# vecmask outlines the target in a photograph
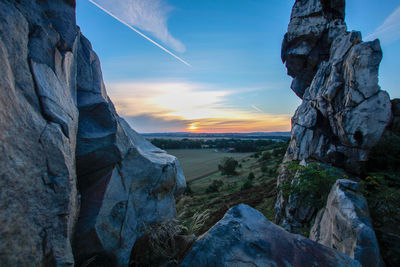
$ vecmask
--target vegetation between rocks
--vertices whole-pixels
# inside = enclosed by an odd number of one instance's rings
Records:
[[[314,163],[311,163],[306,166],[299,165],[298,162],[292,162],[288,164],[287,169],[291,172],[294,179],[283,183],[279,188],[285,198],[289,198],[291,195],[296,197],[299,203],[303,203],[310,206],[314,207],[319,210],[326,204],[326,201],[329,194],[330,190],[337,179],[348,177],[344,173],[337,169],[332,167]]]
[[[400,197],[400,137],[395,134],[386,134],[376,146],[372,150],[365,170],[367,170],[361,183],[363,187],[364,194],[367,199],[372,221],[380,246],[383,259],[388,266],[397,266],[400,261]]]

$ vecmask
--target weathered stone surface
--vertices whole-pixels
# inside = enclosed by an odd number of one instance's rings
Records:
[[[175,197],[181,194],[186,186],[184,177],[176,158],[155,147],[130,128],[128,124],[118,116],[112,103],[106,93],[102,77],[99,59],[92,49],[88,40],[81,36],[78,52],[77,87],[77,101],[80,114],[79,121],[78,141],[76,153],[79,190],[82,195],[82,205],[74,240],[74,248],[76,259],[80,262],[95,254],[106,251],[116,255],[120,265],[128,265],[131,250],[136,240],[142,233],[146,225],[150,223],[158,223],[175,217]]]
[[[354,32],[345,34],[335,40],[336,41],[331,50],[332,60],[321,63],[313,80],[303,96],[303,102],[297,110],[292,120],[292,138],[287,155],[287,159],[292,160],[313,159],[346,168],[352,172],[357,172],[361,163],[367,160],[368,152],[379,140],[391,119],[391,106],[388,94],[380,89],[377,83],[379,63],[381,59],[381,52],[378,41],[363,43],[359,43],[358,34]],[[347,55],[345,59],[336,58],[343,54]],[[350,41],[355,44],[349,51]],[[347,52],[338,51],[346,47]]]
[[[177,159],[156,148],[132,130],[124,120],[120,119],[118,127],[122,127],[122,133],[130,140],[129,148],[121,161],[113,167],[82,176],[83,179],[89,179],[96,181],[80,189],[82,193],[82,206],[75,237],[75,250],[77,258],[81,260],[90,255],[105,251],[114,252],[122,266],[129,262],[130,253],[135,241],[141,234],[149,223],[158,223],[175,217],[175,195],[180,195],[185,187],[185,180]]]
[[[320,211],[315,220],[315,223],[311,230],[310,239],[329,247],[335,248],[360,262],[362,266],[366,267],[385,266],[380,257],[380,253],[378,243],[370,219],[367,202],[360,192],[358,183],[353,181],[343,179],[337,181],[332,188],[327,201],[326,207]]]
[[[184,190],[185,180],[176,158],[153,146],[130,128],[128,124],[118,116],[103,83],[100,62],[87,39],[80,33],[75,21],[75,0],[45,0],[41,1],[22,0],[18,1],[0,1],[0,203],[0,252],[0,266],[73,266],[76,261],[92,255],[109,255],[123,265],[128,263],[130,250],[146,223],[158,222],[175,217],[175,198]],[[71,244],[74,238],[74,254]]]
[[[284,38],[282,46],[282,59],[286,64],[288,70],[288,74],[294,78],[291,87],[294,92],[300,97],[302,97],[306,89],[310,84],[318,68],[319,62],[329,59],[329,51],[332,40],[339,34],[346,31],[346,26],[343,21],[344,19],[344,0],[326,1],[315,0],[305,1],[296,0],[292,12],[288,30]]]
[[[346,168],[352,172],[357,172],[359,168],[359,163],[367,160],[368,152],[379,140],[384,130],[391,120],[391,106],[388,94],[380,89],[378,82],[378,75],[379,65],[382,58],[382,53],[378,39],[372,42],[362,42],[361,33],[357,32],[347,32],[344,20],[344,0],[338,1],[327,1],[317,0],[301,1],[297,0],[294,5],[289,26],[282,45],[282,58],[286,65],[289,74],[294,78],[292,88],[304,101],[298,109],[292,119],[292,138],[287,155],[287,160],[313,159]]]
[[[0,222],[2,230],[0,232],[0,266],[71,266],[74,262],[70,241],[78,211],[78,202],[76,186],[75,159],[76,134],[78,123],[78,113],[65,73],[73,73],[74,58],[66,62],[67,55],[58,54],[60,62],[55,61],[57,50],[54,45],[59,39],[46,14],[48,6],[39,4],[35,1],[0,1],[0,8],[0,133]],[[35,29],[48,27],[50,34],[41,36],[42,51],[46,50],[46,58],[38,61],[31,57],[35,36]],[[64,4],[60,1],[59,8],[64,8]],[[66,6],[64,11],[68,13],[70,9]],[[66,72],[57,72],[55,66],[59,69]],[[52,47],[51,51],[45,48]]]
[[[305,1],[297,0],[294,5],[290,23],[282,45],[282,58],[286,65],[289,74],[294,78],[292,88],[303,100],[292,119],[291,140],[284,161],[315,161],[344,169],[350,173],[357,174],[361,172],[371,150],[381,138],[385,130],[392,121],[392,106],[388,94],[379,88],[378,81],[379,64],[382,58],[382,53],[379,41],[363,42],[360,31],[347,32],[344,20],[344,0],[338,1],[311,0]],[[279,194],[276,206],[278,223],[288,222],[297,228],[305,226],[310,220],[304,220],[304,212],[298,212],[289,206]],[[278,187],[285,180],[294,179],[286,174],[283,166],[278,179]]]
[[[274,266],[362,266],[356,261],[351,259],[344,254],[336,250],[321,245],[298,235],[291,234],[267,220],[261,213],[246,205],[242,204],[230,209],[218,223],[206,233],[197,240],[194,246],[184,259],[180,266]]]

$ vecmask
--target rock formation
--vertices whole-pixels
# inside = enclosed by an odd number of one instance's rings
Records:
[[[361,33],[356,31],[348,32],[345,22],[345,0],[296,0],[293,8],[287,33],[282,44],[282,59],[288,70],[288,74],[293,77],[291,88],[303,100],[292,119],[291,140],[282,165],[278,179],[278,188],[285,183],[290,183],[296,180],[296,175],[291,174],[286,166],[290,162],[301,162],[304,166],[310,162],[340,168],[346,172],[348,177],[362,173],[371,150],[381,139],[388,127],[394,128],[398,127],[397,115],[392,113],[392,105],[388,94],[379,87],[378,82],[379,65],[382,58],[382,52],[379,40],[368,42],[362,42]],[[321,243],[338,249],[361,262],[363,266],[378,266],[382,264],[376,239],[369,217],[368,207],[364,198],[357,192],[353,192],[356,183],[340,181],[333,187],[329,196],[327,206],[318,215],[310,237]],[[312,226],[317,210],[313,207],[295,201],[297,196],[284,197],[280,191],[276,204],[277,222],[292,232],[299,232],[302,228]],[[394,107],[393,113],[397,112]]]
[[[112,265],[127,266],[134,243],[149,226],[175,218],[175,199],[185,189],[185,180],[176,158],[155,147],[134,131],[117,113],[105,90],[99,61],[90,44],[77,27],[75,19],[75,0],[5,0],[0,2],[0,172],[0,224],[0,266],[74,266],[91,260],[108,262]],[[292,120],[292,138],[284,161],[315,161],[343,168],[349,172],[358,173],[367,159],[369,151],[379,140],[386,129],[395,132],[399,130],[400,109],[398,100],[390,103],[388,95],[378,87],[378,69],[382,54],[379,41],[362,42],[360,32],[347,32],[344,20],[344,0],[296,0],[288,30],[283,43],[282,54],[290,75],[294,77],[292,88],[303,101]],[[340,180],[332,189],[326,206],[317,216],[311,237],[325,246],[300,236],[291,234],[270,222],[258,212],[245,205],[232,208],[221,221],[200,238],[182,262],[181,266],[259,266],[278,265],[313,266],[361,266],[377,266],[381,265],[379,251],[368,215],[368,208],[363,197],[357,192],[356,183]],[[313,209],[286,199],[280,194],[277,201],[277,220],[292,230],[310,223],[317,213]],[[282,166],[278,184],[293,179]],[[385,240],[398,240],[398,235],[389,235]]]
[[[187,255],[180,266],[222,266],[294,266],[299,267],[304,266],[344,266],[361,266],[358,261],[353,260],[344,254],[334,249],[326,247],[308,239],[298,235],[291,234],[267,220],[261,213],[246,205],[242,204],[230,209],[221,220],[206,233],[198,239],[193,248]]]
[[[116,258],[121,266],[128,263],[130,251],[136,239],[146,225],[152,222],[160,222],[175,216],[175,197],[181,193],[185,186],[185,181],[177,159],[156,148],[132,130],[124,120],[119,117],[105,91],[99,61],[89,42],[80,32],[75,20],[75,0],[13,1],[0,1],[0,104],[0,151],[1,161],[0,197],[1,247],[0,266],[72,266],[76,260],[81,261],[96,254],[106,252]]]
[[[175,217],[175,197],[182,193],[185,187],[185,179],[176,158],[155,147],[131,129],[127,123],[117,115],[113,105],[106,93],[102,78],[99,59],[92,50],[89,41],[81,35],[78,53],[77,84],[77,100],[79,112],[79,121],[77,139],[76,159],[79,191],[82,195],[81,202],[81,208],[74,239],[75,257],[80,261],[102,251],[113,252],[121,265],[127,264],[135,241],[150,223],[158,223]]]
[[[296,1],[292,13],[290,24],[282,46],[282,58],[288,70],[288,74],[294,77],[292,88],[303,100],[292,119],[292,132],[290,145],[286,155],[286,160],[295,160],[312,159],[346,169],[351,172],[359,172],[363,162],[368,159],[368,152],[379,140],[392,117],[390,100],[388,94],[380,89],[378,82],[378,71],[382,55],[379,40],[363,43],[360,32],[347,32],[344,20],[344,0],[331,1],[317,0]],[[331,7],[327,8],[328,2]]]
[[[303,100],[292,119],[292,126],[291,139],[284,161],[299,161],[303,160],[320,162],[343,168],[352,173],[357,173],[361,171],[363,164],[367,161],[369,151],[379,140],[392,119],[391,104],[388,94],[380,89],[378,82],[378,71],[382,53],[378,40],[370,42],[362,42],[360,32],[347,32],[344,20],[344,0],[333,1],[311,0],[308,1],[296,1],[293,9],[290,23],[282,45],[282,58],[288,69],[288,74],[294,77],[292,88]],[[302,219],[291,216],[287,208],[287,202],[280,196],[277,203],[278,222],[290,224],[303,224]],[[283,167],[278,182],[278,186],[289,179]]]
[[[370,219],[367,202],[360,192],[359,184],[356,182],[342,179],[337,181],[332,188],[327,201],[326,207],[319,212],[315,220],[314,226],[311,230],[310,239],[329,247],[335,248],[345,253],[360,262],[363,267],[384,266],[380,257],[380,253],[378,243]]]

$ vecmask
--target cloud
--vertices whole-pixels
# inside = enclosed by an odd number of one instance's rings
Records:
[[[169,13],[174,9],[165,2],[167,1],[159,0],[96,0],[97,3],[110,12],[128,24],[138,28],[149,33],[169,47],[178,52],[185,52],[186,49],[184,44],[171,35],[167,25]]]
[[[120,113],[126,116],[133,116],[145,114],[153,114],[157,115],[162,114],[166,117],[184,117],[192,119],[196,119],[215,115],[216,110],[222,107],[225,97],[232,93],[225,90],[204,90],[209,85],[183,82],[118,82],[107,84],[110,94]]]
[[[141,133],[164,132],[179,132],[183,130],[181,129],[186,129],[191,122],[192,121],[181,120],[183,119],[169,119],[149,114],[144,115],[134,116],[129,116],[125,117],[128,123],[137,131]]]
[[[368,35],[365,39],[369,41],[378,38],[382,41],[383,44],[389,44],[396,41],[400,39],[400,5],[398,8],[394,10],[376,30],[372,33]]]
[[[239,109],[228,105],[229,98],[241,91],[253,89],[233,90],[222,90],[210,84],[201,84],[186,82],[126,82],[122,83],[111,83],[107,84],[109,94],[115,105],[118,112],[123,116],[127,118],[134,128],[141,132],[178,131],[215,132],[240,132],[263,131],[286,131],[290,129],[290,114],[269,114],[263,113],[258,110]]]

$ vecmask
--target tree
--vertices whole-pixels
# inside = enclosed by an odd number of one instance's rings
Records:
[[[266,161],[271,159],[271,153],[267,151],[264,151],[262,154],[260,161]]]
[[[269,169],[267,165],[267,163],[263,162],[261,166],[261,170],[263,173],[267,173]]]
[[[248,180],[242,185],[241,190],[242,191],[246,190],[254,186],[253,185],[253,184],[251,180]]]
[[[231,157],[226,157],[221,160],[221,164],[218,166],[220,171],[222,175],[232,175],[236,174],[236,169],[238,166],[238,161]]]
[[[254,173],[252,172],[250,172],[248,176],[248,180],[253,180],[255,177]]]
[[[209,185],[206,190],[206,193],[210,193],[219,192],[220,187],[223,186],[223,182],[219,180],[215,180],[212,182],[213,183]]]

